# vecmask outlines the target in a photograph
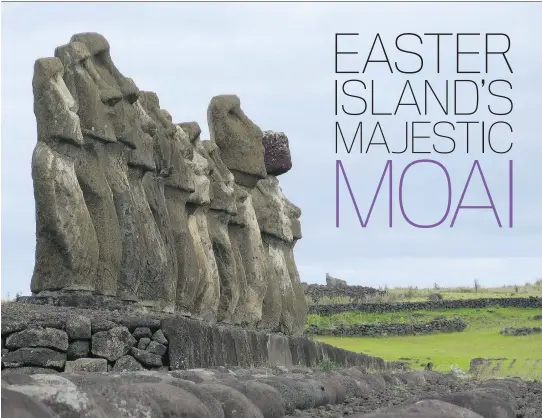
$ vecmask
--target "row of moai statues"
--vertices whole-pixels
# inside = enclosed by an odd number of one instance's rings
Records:
[[[284,134],[269,131],[264,133],[241,110],[239,98],[232,95],[215,96],[210,103],[207,116],[211,139],[200,140],[201,129],[196,122],[173,124],[171,115],[161,108],[156,93],[139,91],[132,79],[123,76],[112,61],[108,41],[98,33],[75,34],[68,44],[58,47],[53,58],[38,59],[35,64],[33,81],[34,111],[37,121],[38,141],[32,157],[32,173],[36,206],[36,261],[31,286],[33,294],[55,294],[69,292],[85,292],[129,301],[151,309],[188,315],[207,321],[239,324],[292,334],[303,333],[307,308],[293,254],[293,246],[301,237],[300,210],[283,195],[276,177],[292,168],[288,140]]]

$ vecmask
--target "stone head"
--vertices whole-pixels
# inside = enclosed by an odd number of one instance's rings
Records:
[[[278,176],[287,172],[292,168],[292,162],[288,138],[285,134],[281,132],[265,131],[263,137],[263,144],[265,152],[265,166],[268,174]]]
[[[59,58],[42,58],[35,61],[33,78],[34,112],[36,117],[38,134],[38,140],[43,142],[62,141],[80,146],[84,143],[80,125],[80,121],[77,115],[77,103],[63,80],[64,68]]]
[[[84,134],[105,142],[116,142],[112,116],[112,107],[120,101],[122,97],[119,92],[108,88],[96,76],[96,72],[90,59],[91,55],[86,45],[78,42],[73,42],[56,48],[55,55],[62,63],[65,69],[64,76],[65,84],[77,103],[78,115],[80,119],[81,129]]]
[[[241,108],[239,98],[234,95],[214,96],[209,105],[207,114],[211,140],[214,140],[220,149],[223,161],[232,172],[238,183],[248,187],[254,187],[257,181],[267,176],[264,159],[263,136],[262,130],[248,118]]]
[[[192,147],[188,141],[188,137],[184,131],[179,127],[172,123],[171,115],[165,109],[160,109],[160,105],[158,97],[155,92],[145,91],[141,91],[139,97],[138,103],[146,115],[154,121],[154,127],[155,131],[153,137],[155,145],[155,149],[159,150],[157,157],[157,166],[167,169],[161,171],[167,186],[191,193],[195,191],[194,184],[194,174],[189,162],[193,157]]]
[[[102,78],[108,85],[116,87],[121,91],[123,97],[128,103],[132,104],[136,102],[139,96],[139,90],[132,79],[123,76],[114,64],[111,58],[110,51],[110,45],[104,36],[98,33],[93,33],[89,32],[72,35],[71,42],[80,42],[86,45],[89,51],[92,56],[94,65],[97,71]]]

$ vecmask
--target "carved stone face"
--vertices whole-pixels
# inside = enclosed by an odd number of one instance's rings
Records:
[[[225,212],[231,215],[236,215],[237,211],[236,203],[234,193],[234,176],[228,169],[223,162],[220,155],[220,151],[214,141],[201,141],[206,152],[206,155],[211,167],[209,176],[211,183],[211,190],[212,194],[211,203],[211,209]]]
[[[71,42],[80,42],[86,45],[93,58],[94,65],[98,73],[105,82],[110,86],[116,86],[119,88],[123,98],[133,105],[137,101],[139,94],[139,90],[132,80],[122,75],[113,62],[110,55],[110,47],[108,41],[101,34],[95,33],[80,33],[72,36]]]
[[[154,123],[154,128],[155,132],[153,138],[158,149],[160,150],[157,157],[166,186],[189,192],[194,192],[194,174],[192,169],[186,159],[189,154],[192,158],[192,149],[187,139],[187,136],[182,129],[174,125],[171,121],[170,115],[164,110],[160,108],[158,97],[154,92],[141,92],[138,101],[146,114]]]
[[[294,241],[302,238],[301,224],[300,221],[301,213],[301,209],[288,200],[285,195],[281,195],[283,196],[284,204],[286,209],[286,213],[290,220],[291,224],[291,229]]]
[[[68,89],[78,104],[78,112],[82,133],[105,142],[116,142],[116,138],[113,124],[111,106],[122,100],[120,93],[100,86],[100,79],[96,75],[88,49],[83,43],[73,42],[55,49],[55,56],[59,58],[65,69],[64,80]]]
[[[233,95],[214,96],[208,107],[208,122],[212,140],[214,140],[220,149],[222,158],[225,164],[233,173],[237,182],[248,187],[254,187],[257,181],[267,176],[264,159],[264,150],[262,142],[263,136],[261,129],[250,120],[241,109],[239,98]]]
[[[33,86],[34,98],[34,112],[37,120],[38,130],[38,140],[43,142],[62,141],[79,146],[83,145],[83,138],[80,126],[80,120],[76,113],[77,107],[75,100],[68,89],[63,79],[64,69],[61,62],[58,58],[43,58],[36,61],[34,67]]]

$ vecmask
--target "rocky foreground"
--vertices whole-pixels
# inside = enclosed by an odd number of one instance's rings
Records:
[[[459,418],[538,418],[542,417],[542,384],[526,382],[516,379],[496,379],[478,383],[459,377],[431,372],[410,372],[369,374],[359,367],[327,372],[302,368],[289,370],[277,367],[271,368],[229,370],[225,368],[181,370],[167,372],[149,371],[117,373],[65,373],[31,374],[38,370],[6,369],[2,372],[2,416],[31,418],[66,417],[121,417],[174,418],[178,417],[211,418],[234,417],[249,418],[308,417],[341,417],[345,416],[395,418]]]

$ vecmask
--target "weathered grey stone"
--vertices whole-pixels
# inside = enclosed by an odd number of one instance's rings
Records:
[[[168,346],[168,341],[164,335],[163,331],[160,329],[159,328],[152,336],[152,340],[164,345]]]
[[[206,152],[199,138],[200,128],[196,123],[184,123],[179,126],[189,131],[189,141],[193,149],[192,159],[189,163],[193,170],[195,191],[188,197],[188,226],[194,245],[196,258],[200,273],[200,279],[196,295],[196,302],[192,314],[201,319],[212,322],[216,321],[220,294],[220,279],[217,265],[213,250],[213,243],[210,237],[207,215],[211,200],[209,175],[211,168],[209,162],[205,156]],[[193,124],[195,128],[189,129]]]
[[[38,347],[53,348],[57,350],[64,351],[68,350],[68,337],[65,331],[52,328],[30,328],[10,335],[6,340],[6,347],[10,349],[15,349],[25,347]]]
[[[87,357],[90,351],[90,340],[77,340],[72,342],[68,345],[67,355],[68,360],[75,360],[75,359]]]
[[[220,402],[203,388],[197,385],[193,382],[188,380],[175,379],[174,381],[169,382],[169,384],[180,388],[190,393],[198,398],[207,408],[210,412],[213,418],[224,418],[225,415]]]
[[[489,391],[477,390],[478,391],[461,392],[439,396],[436,399],[452,404],[460,406],[470,410],[484,417],[499,418],[516,418],[516,409],[507,400],[503,399],[496,394]]]
[[[144,368],[136,359],[129,355],[127,355],[118,359],[115,363],[112,369],[113,372],[118,372],[135,371],[144,370]]]
[[[152,333],[150,329],[147,327],[139,327],[135,329],[132,335],[138,340],[142,338],[148,338],[152,337]]]
[[[269,175],[266,179],[260,180],[252,192],[255,212],[261,232],[267,259],[267,291],[263,304],[263,320],[260,326],[275,331],[282,331],[288,334],[303,334],[307,311],[306,302],[293,256],[293,246],[297,238],[293,234],[292,224],[296,222],[296,236],[298,231],[296,212],[293,205],[286,198],[280,188],[278,180],[275,176]]]
[[[217,384],[200,384],[199,387],[209,393],[221,403],[225,416],[226,417],[255,418],[263,418],[263,416],[259,409],[246,398],[243,394],[236,390],[226,386]]]
[[[118,322],[132,331],[139,327],[146,327],[152,330],[156,330],[160,328],[161,323],[160,320],[149,316],[145,316],[141,315],[137,316],[128,316],[119,318]]]
[[[15,374],[31,375],[36,374],[57,374],[60,372],[57,370],[48,368],[40,367],[33,367],[31,366],[27,367],[7,368],[2,371],[2,380],[5,376]]]
[[[116,418],[121,417],[120,413],[101,396],[97,393],[91,390],[80,389],[74,384],[64,377],[59,374],[49,374],[39,375],[31,375],[32,382],[21,382],[21,384],[14,384],[9,386],[9,389],[15,391],[25,394],[41,402],[52,410],[55,416],[66,418],[70,417],[93,418],[101,418],[105,417]]]
[[[65,373],[76,372],[106,372],[108,371],[106,359],[86,358],[80,358],[73,361],[67,361],[65,367]]]
[[[259,324],[262,319],[262,304],[267,291],[267,261],[260,231],[254,208],[250,190],[236,184],[235,189],[236,196],[246,196],[237,199],[238,214],[229,228],[230,238],[236,259],[236,264],[238,272],[240,291],[239,301],[234,316],[235,323]]]
[[[14,391],[4,387],[1,388],[1,412],[4,417],[23,418],[54,418],[53,412],[40,402],[25,394]]]
[[[161,356],[156,354],[150,353],[151,352],[141,350],[133,347],[131,350],[131,355],[137,360],[144,365],[148,367],[159,367],[163,365]]]
[[[309,382],[297,380],[286,377],[275,376],[259,380],[259,381],[276,389],[281,395],[285,403],[286,414],[290,414],[296,409],[307,409],[319,406],[323,403],[323,399],[321,393],[316,391],[312,385]]]
[[[93,334],[102,331],[107,331],[111,329],[119,326],[120,325],[116,323],[108,320],[100,319],[93,319],[91,323],[91,333]]]
[[[341,287],[348,286],[347,282],[343,280],[336,278],[327,273],[326,274],[326,285],[332,287]]]
[[[146,351],[157,355],[162,356],[167,352],[167,347],[155,341],[151,341],[147,348],[146,347]]]
[[[101,35],[93,33],[84,33],[72,36],[72,41],[77,41],[86,45],[91,53],[90,61],[95,70],[94,77],[102,92],[116,91],[121,93],[121,100],[111,107],[111,118],[118,143],[110,146],[106,158],[105,171],[114,199],[122,241],[122,258],[118,294],[125,299],[138,299],[139,304],[166,311],[173,311],[175,295],[173,266],[158,225],[158,217],[166,217],[165,202],[157,212],[155,204],[159,204],[157,197],[156,187],[161,188],[151,171],[160,169],[151,164],[144,158],[152,149],[153,140],[143,129],[135,103],[139,96],[139,91],[131,79],[124,77],[114,65],[109,53],[109,45]]]
[[[78,315],[74,315],[68,317],[66,321],[66,331],[70,340],[89,339],[91,338],[91,322],[89,318],[82,316]]]
[[[233,95],[213,96],[208,108],[208,123],[211,137],[221,149],[222,158],[225,164],[232,172],[236,178],[236,182],[252,188],[260,178],[265,178],[267,174],[264,161],[263,132],[241,110],[239,97]]]
[[[235,384],[226,384],[228,385],[245,395],[260,411],[264,418],[279,418],[285,416],[285,410],[284,401],[278,391],[274,388],[261,382],[253,381],[242,382]]]
[[[127,328],[119,326],[106,331],[98,332],[92,336],[91,350],[94,355],[105,358],[110,361],[114,361],[128,353],[132,347],[136,344],[136,341]]]
[[[396,407],[385,409],[380,412],[376,412],[360,415],[352,415],[353,418],[416,418],[420,417],[427,418],[482,418],[480,415],[467,409],[441,401],[435,400],[423,400],[410,405]]]
[[[233,322],[233,316],[239,300],[240,293],[235,254],[229,237],[228,226],[232,216],[237,214],[234,193],[234,178],[232,174],[222,161],[219,148],[214,141],[202,141],[203,150],[211,169],[209,176],[211,184],[211,200],[208,215],[208,226],[220,279],[220,302],[218,310],[218,321],[228,323]]]
[[[83,137],[78,117],[75,113],[77,104],[63,80],[64,68],[60,60],[56,58],[44,58],[36,61],[34,68],[33,88],[34,100],[34,111],[38,127],[38,141],[32,157],[32,176],[34,184],[34,195],[36,203],[36,261],[30,289],[36,293],[45,290],[94,290],[94,277],[98,256],[98,245],[92,222],[78,182],[74,165],[82,152]]]
[[[96,72],[87,46],[79,42],[72,42],[56,49],[55,54],[62,62],[65,69],[64,80],[70,92],[78,104],[77,113],[79,117],[85,145],[82,150],[76,169],[77,179],[83,191],[84,200],[92,221],[98,244],[98,255],[97,268],[94,279],[96,291],[100,294],[115,296],[117,292],[118,280],[121,271],[122,249],[121,232],[113,198],[113,194],[106,173],[110,170],[108,162],[107,144],[117,143],[107,103],[111,106],[122,98],[120,92],[104,88]]]
[[[193,151],[187,135],[182,128],[171,123],[171,116],[164,110],[160,108],[158,97],[152,92],[142,92],[140,96],[141,105],[156,125],[155,131],[152,135],[155,142],[155,149],[159,150],[157,158],[160,173],[163,177],[163,193],[168,219],[162,221],[170,223],[166,231],[162,227],[163,234],[167,237],[169,253],[173,263],[176,265],[174,283],[176,290],[176,311],[187,315],[191,314],[199,281],[199,272],[195,257],[194,243],[188,229],[188,223],[186,205],[189,195],[195,190],[194,181],[194,174],[189,162],[193,157]]]
[[[141,338],[138,343],[137,347],[138,349],[145,350],[149,345],[151,341],[149,338]]]
[[[5,367],[12,367],[33,366],[60,369],[64,367],[66,360],[66,353],[61,353],[48,348],[36,347],[38,348],[22,348],[8,353],[1,359]]]
[[[289,146],[289,142],[287,136],[281,132],[265,131],[263,134],[263,144],[265,152],[265,156],[264,157],[266,170],[268,174],[277,176],[288,172],[292,167],[292,161]]]
[[[136,389],[144,391],[150,395],[155,402],[159,405],[164,417],[177,418],[213,418],[210,412],[204,404],[194,395],[178,387],[172,385],[157,383],[159,384],[148,383],[144,384],[131,385]]]

